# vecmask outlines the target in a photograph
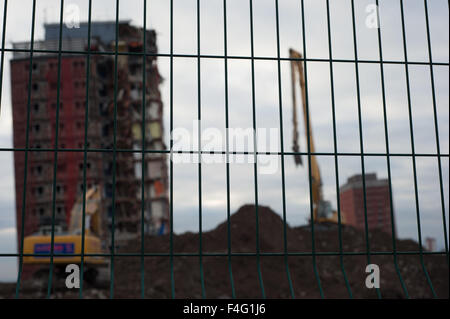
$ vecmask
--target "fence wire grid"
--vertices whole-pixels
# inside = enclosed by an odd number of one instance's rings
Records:
[[[385,60],[382,36],[392,31],[383,29],[383,11],[379,12],[380,27],[376,28],[377,59],[359,59],[357,15],[355,9],[358,1],[349,0],[351,22],[353,58],[333,58],[332,1],[324,0],[328,59],[310,54],[306,35],[310,32],[307,28],[308,13],[305,7],[309,1],[295,1],[299,8],[300,21],[294,21],[290,27],[300,30],[302,36],[295,44],[302,53],[302,58],[287,57],[282,53],[279,4],[286,1],[273,0],[275,22],[276,56],[259,56],[255,54],[255,0],[247,1],[250,55],[230,55],[228,29],[233,22],[227,14],[228,0],[220,1],[223,23],[223,54],[202,54],[201,46],[202,20],[202,0],[191,1],[195,5],[196,53],[176,53],[174,47],[174,11],[177,1],[168,0],[169,52],[148,52],[146,45],[147,32],[143,32],[143,52],[124,52],[120,49],[119,30],[121,0],[109,1],[115,12],[115,35],[113,51],[92,51],[93,0],[86,1],[88,10],[87,50],[63,50],[64,11],[68,1],[58,1],[59,23],[58,45],[56,49],[35,48],[37,5],[40,0],[32,0],[30,48],[9,48],[6,37],[10,21],[15,18],[7,15],[11,1],[4,0],[1,57],[0,100],[4,86],[6,55],[20,53],[26,54],[30,67],[39,55],[50,55],[57,60],[57,77],[54,146],[50,148],[34,148],[29,142],[32,131],[30,123],[32,101],[33,67],[28,68],[26,96],[25,147],[1,147],[0,152],[20,152],[24,154],[23,185],[28,185],[29,152],[41,152],[53,154],[51,224],[51,246],[49,254],[39,255],[51,257],[46,297],[51,298],[55,268],[54,259],[61,255],[55,249],[58,155],[68,152],[82,153],[83,159],[82,173],[83,193],[82,243],[81,254],[63,254],[67,256],[81,257],[79,298],[83,298],[83,277],[86,257],[103,257],[109,259],[110,276],[109,285],[109,297],[114,298],[116,258],[140,257],[140,291],[142,299],[146,296],[145,259],[151,257],[168,259],[170,267],[170,297],[176,298],[175,261],[179,257],[198,258],[201,298],[208,297],[203,266],[205,257],[223,257],[227,259],[231,298],[239,297],[233,274],[232,261],[234,257],[255,258],[261,298],[267,297],[260,257],[282,257],[291,298],[298,298],[295,292],[289,258],[311,258],[313,267],[310,275],[314,277],[320,297],[326,296],[316,258],[338,257],[349,299],[353,296],[344,261],[348,256],[366,256],[367,264],[371,264],[375,256],[390,255],[405,298],[409,298],[408,288],[398,264],[398,256],[418,256],[421,270],[433,297],[438,297],[424,259],[428,255],[445,256],[447,271],[449,259],[446,203],[448,196],[445,185],[445,172],[448,168],[449,151],[441,150],[442,140],[446,140],[440,131],[439,124],[444,123],[444,134],[448,134],[448,121],[438,115],[435,76],[436,68],[442,68],[448,76],[449,61],[433,61],[430,6],[433,0],[415,1],[423,5],[425,26],[427,61],[409,60],[405,5],[409,0],[395,0],[400,13],[402,59]],[[251,101],[252,129],[257,131],[257,77],[254,64],[266,61],[276,65],[279,151],[265,152],[256,150],[256,136],[253,140],[254,149],[250,151],[229,150],[229,135],[226,135],[225,149],[220,151],[202,150],[200,133],[195,137],[199,142],[199,149],[179,150],[178,154],[190,154],[198,157],[197,167],[198,227],[199,234],[198,253],[174,252],[174,179],[174,161],[168,160],[169,225],[168,230],[169,251],[165,253],[150,253],[145,251],[143,239],[138,253],[120,253],[115,250],[115,204],[112,208],[110,239],[112,243],[108,252],[97,254],[85,253],[87,170],[88,155],[95,153],[110,153],[113,159],[112,184],[116,185],[116,162],[119,153],[133,153],[142,158],[141,177],[145,176],[147,168],[144,159],[149,154],[166,154],[171,156],[175,141],[171,138],[167,149],[146,149],[146,89],[142,90],[141,130],[143,147],[138,150],[117,147],[118,109],[118,62],[123,55],[141,58],[144,71],[151,57],[166,59],[169,67],[168,77],[164,79],[168,94],[168,105],[163,106],[168,114],[169,132],[174,131],[176,118],[174,94],[174,59],[187,59],[196,62],[197,112],[195,119],[202,123],[202,62],[208,60],[220,61],[224,69],[224,100],[223,121],[226,129],[230,128],[229,89],[229,64],[233,61],[248,61],[251,69]],[[311,161],[312,156],[330,159],[335,179],[334,189],[337,205],[338,251],[318,251],[316,245],[317,223],[310,223],[311,251],[288,251],[287,219],[288,212],[285,162],[297,155],[306,157],[309,190],[303,194],[309,201],[309,219],[314,219]],[[309,121],[309,85],[313,63],[322,64],[328,68],[331,103],[331,122],[326,122],[332,133],[332,151],[311,151],[311,141],[306,139],[305,151],[289,151],[284,135],[286,123],[292,121],[284,116],[283,107],[287,104],[283,95],[284,86],[288,86],[282,75],[282,64],[300,60],[304,67],[306,99],[306,116]],[[256,228],[256,251],[249,253],[236,253],[231,250],[232,231],[230,224],[232,216],[230,169],[229,157],[237,154],[255,157],[252,167]],[[86,62],[85,118],[83,128],[84,142],[81,148],[61,148],[59,140],[62,81],[62,58],[67,55],[84,57]],[[215,154],[225,157],[226,192],[223,196],[225,205],[227,230],[227,252],[204,252],[203,231],[203,185],[205,166],[201,154]],[[260,247],[259,206],[261,195],[259,189],[258,156],[276,156],[281,164],[281,217],[283,221],[283,250],[278,252],[263,252]],[[89,147],[89,126],[91,63],[94,56],[111,56],[114,62],[113,67],[114,80],[112,148]],[[363,192],[365,251],[345,251],[342,238],[342,220],[339,195],[341,183],[338,160],[347,157],[357,158],[361,168]],[[390,208],[392,251],[372,251],[366,200],[366,161],[372,157],[382,158],[386,161]],[[397,158],[406,158],[412,162],[413,200],[418,247],[418,251],[402,251],[397,248],[396,227],[403,221],[394,218],[392,180],[396,168],[391,163]],[[438,179],[433,181],[439,188],[440,219],[444,246],[443,251],[429,251],[423,248],[421,206],[419,202],[418,167],[417,161],[424,158],[433,160],[438,167]],[[359,151],[339,151],[338,141],[336,94],[339,86],[333,74],[336,64],[350,65],[354,69],[356,93],[358,145]],[[382,119],[384,138],[380,135],[385,151],[365,152],[367,144],[364,136],[363,101],[361,95],[361,65],[372,65],[377,68],[380,76],[377,80],[381,90]],[[391,133],[388,128],[387,93],[390,88],[384,71],[390,66],[402,67],[405,81],[409,140],[412,149],[405,153],[391,146]],[[415,66],[428,67],[431,104],[433,123],[433,140],[427,141],[436,145],[435,152],[418,152],[415,147],[417,138],[413,120],[414,93],[411,83],[411,69]],[[37,255],[24,253],[24,247],[27,193],[24,186],[21,196],[21,224],[16,225],[20,235],[17,253],[0,253],[0,257],[18,257],[18,267],[15,297],[19,299],[21,292],[24,257]],[[142,0],[142,30],[148,29],[147,11],[151,10],[152,0]],[[145,236],[145,207],[141,200],[139,235]],[[141,199],[146,195],[145,183],[140,183]],[[383,286],[375,290],[378,298],[382,298]],[[142,84],[146,87],[146,72],[142,72]],[[113,204],[117,195],[113,186],[112,195]],[[383,1],[366,2],[379,6]],[[307,133],[312,129],[308,120]]]

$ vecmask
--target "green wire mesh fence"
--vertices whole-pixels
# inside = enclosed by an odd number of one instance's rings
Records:
[[[115,267],[117,258],[139,258],[140,270],[140,297],[145,298],[148,287],[145,270],[147,258],[163,258],[168,260],[169,269],[170,297],[176,298],[175,264],[177,258],[198,258],[198,272],[202,298],[208,298],[204,267],[205,257],[226,257],[231,298],[240,297],[233,274],[232,261],[234,257],[255,259],[260,298],[268,297],[261,258],[282,257],[278,261],[283,264],[288,290],[286,296],[298,299],[294,286],[296,279],[292,274],[291,258],[311,258],[312,268],[309,276],[313,276],[320,298],[327,297],[326,284],[320,273],[318,258],[337,257],[347,295],[342,297],[354,297],[344,258],[358,255],[365,256],[368,265],[378,256],[390,256],[404,297],[409,298],[408,285],[399,264],[399,256],[417,255],[422,273],[433,297],[439,297],[424,259],[429,255],[445,257],[448,272],[448,224],[446,212],[445,169],[450,154],[441,151],[442,139],[446,140],[440,132],[436,93],[435,68],[444,68],[448,74],[448,62],[434,62],[431,40],[429,1],[423,0],[428,61],[412,61],[408,59],[407,34],[404,5],[409,1],[396,1],[400,11],[402,60],[384,60],[383,32],[391,32],[383,29],[383,17],[380,13],[381,27],[375,29],[378,60],[359,59],[358,26],[354,0],[350,0],[353,59],[334,59],[331,0],[324,1],[326,13],[327,58],[318,58],[310,55],[306,36],[302,36],[301,43],[302,59],[282,56],[279,3],[283,1],[273,0],[276,31],[276,56],[255,56],[254,22],[256,1],[248,0],[250,40],[250,55],[229,55],[228,27],[233,23],[227,14],[227,0],[221,2],[223,17],[223,55],[201,54],[202,17],[200,0],[195,1],[197,42],[195,53],[183,54],[174,52],[174,1],[170,0],[170,14],[167,18],[170,28],[168,53],[158,53],[147,48],[147,32],[142,33],[142,52],[125,52],[121,49],[119,9],[121,0],[110,1],[115,11],[115,28],[112,51],[91,50],[94,40],[92,33],[92,0],[88,0],[86,50],[71,50],[63,48],[65,0],[59,1],[59,30],[55,49],[40,48],[35,40],[37,0],[32,0],[32,13],[30,46],[25,48],[8,48],[6,44],[6,31],[10,20],[15,18],[8,16],[8,1],[4,0],[0,88],[0,100],[3,87],[5,55],[9,53],[23,53],[28,61],[27,88],[26,92],[25,137],[24,145],[0,149],[3,152],[23,152],[23,190],[20,195],[21,206],[19,230],[18,254],[1,253],[0,257],[18,257],[18,270],[15,297],[19,298],[21,293],[24,258],[34,255],[24,251],[25,226],[28,213],[26,207],[30,152],[44,152],[52,154],[51,212],[50,251],[39,256],[50,256],[46,297],[52,297],[55,271],[55,261],[60,255],[55,249],[57,209],[57,177],[61,153],[82,152],[82,207],[81,254],[65,253],[65,256],[81,257],[79,298],[83,298],[83,290],[85,260],[88,256],[109,258],[109,297],[115,298]],[[147,90],[143,88],[141,96],[141,142],[140,149],[122,148],[118,144],[120,86],[119,66],[122,57],[133,57],[141,60],[143,71],[159,57],[169,62],[168,95],[169,132],[175,129],[174,119],[178,116],[174,110],[174,59],[183,58],[196,61],[197,121],[202,122],[202,76],[201,61],[208,60],[222,61],[224,70],[224,124],[226,129],[230,128],[229,92],[229,62],[238,60],[249,61],[251,70],[251,99],[252,129],[257,132],[257,100],[255,64],[261,61],[276,62],[278,105],[279,152],[258,152],[255,135],[253,141],[254,151],[230,151],[230,136],[226,133],[224,151],[202,151],[200,128],[196,137],[201,148],[180,151],[176,153],[197,156],[198,236],[198,252],[176,252],[174,248],[174,181],[176,177],[173,160],[168,161],[169,182],[167,253],[150,253],[146,251],[145,241],[141,240],[139,253],[123,253],[116,251],[116,205],[112,205],[109,251],[102,253],[86,253],[85,239],[88,179],[87,165],[89,154],[106,153],[112,156],[112,203],[116,203],[117,164],[120,154],[130,153],[141,158],[140,173],[143,179],[147,172],[146,157],[152,154],[164,154],[171,157],[175,142],[171,137],[167,149],[146,149]],[[317,247],[317,233],[322,231],[321,226],[313,222],[309,223],[311,250],[294,252],[288,249],[290,242],[287,223],[288,212],[285,159],[300,155],[307,157],[309,189],[304,195],[313,204],[313,172],[310,164],[312,156],[329,157],[334,171],[337,208],[338,251],[323,251]],[[307,139],[306,152],[286,151],[284,133],[287,120],[283,116],[283,107],[287,104],[283,99],[282,64],[297,60],[304,64],[306,131],[310,133],[309,116],[310,97],[308,88],[311,63],[322,63],[329,67],[331,121],[327,124],[332,130],[332,152],[312,152],[311,139]],[[253,157],[253,184],[256,224],[254,253],[232,252],[230,160],[229,156],[240,154]],[[223,196],[226,215],[226,252],[205,252],[203,237],[203,193],[204,165],[201,154],[212,154],[225,156],[226,192]],[[60,142],[60,116],[63,80],[61,76],[63,57],[69,55],[85,58],[85,104],[83,131],[84,141],[80,148],[62,148]],[[261,193],[258,189],[258,157],[263,155],[276,156],[280,162],[282,210],[282,250],[277,252],[265,252],[261,250],[259,225]],[[30,137],[33,133],[30,118],[33,105],[33,64],[41,55],[52,56],[56,62],[55,129],[51,148],[37,148],[30,144]],[[386,160],[389,197],[392,251],[375,251],[371,246],[366,190],[366,162],[368,157],[382,157]],[[362,196],[364,223],[364,251],[346,251],[343,241],[343,223],[340,199],[340,180],[339,159],[352,156],[358,158],[362,174]],[[89,138],[90,114],[93,105],[91,98],[92,60],[100,56],[112,57],[113,90],[112,105],[112,148],[91,147]],[[395,169],[392,164],[392,158],[404,157],[412,160],[413,192],[418,251],[407,251],[397,248],[396,223],[402,222],[394,218],[392,176]],[[438,168],[438,179],[432,182],[438,183],[444,250],[437,253],[423,249],[421,205],[419,197],[417,158],[429,158],[435,160]],[[343,152],[338,150],[336,91],[335,66],[338,62],[354,67],[357,106],[358,152]],[[363,132],[363,102],[361,97],[360,68],[362,64],[374,65],[379,68],[381,92],[382,116],[385,152],[367,152]],[[404,67],[409,131],[411,149],[410,153],[401,153],[390,145],[386,91],[390,89],[386,79],[385,69],[392,65]],[[417,152],[412,107],[414,97],[409,70],[415,65],[429,68],[431,106],[433,115],[434,133],[435,152]],[[305,1],[298,0],[301,20],[290,27],[300,29],[303,35],[308,34]],[[140,207],[140,236],[145,237],[146,208],[142,199]],[[147,31],[147,12],[152,0],[142,0],[142,29]],[[143,181],[139,189],[141,198],[145,198],[147,191]],[[315,221],[314,206],[309,204],[309,219]],[[142,88],[147,86],[147,72],[142,72]],[[376,288],[376,297],[383,298],[383,287]],[[379,6],[382,1],[376,0],[372,4]],[[444,125],[448,129],[448,118]]]

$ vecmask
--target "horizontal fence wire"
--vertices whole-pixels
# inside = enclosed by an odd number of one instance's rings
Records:
[[[6,38],[8,2],[4,0],[1,55],[0,101],[2,97],[5,53],[27,53],[30,66],[42,54],[57,55],[56,127],[53,148],[37,148],[29,146],[30,129],[31,88],[33,79],[33,67],[29,68],[27,82],[25,147],[0,147],[0,152],[24,152],[23,180],[24,186],[21,198],[21,234],[18,253],[0,253],[0,257],[18,257],[18,270],[15,297],[20,298],[24,258],[37,255],[24,253],[24,237],[27,199],[26,192],[29,152],[53,153],[51,235],[50,253],[38,255],[50,258],[47,298],[52,296],[55,256],[81,257],[81,274],[79,298],[83,298],[83,275],[86,257],[109,257],[110,275],[109,296],[114,299],[115,283],[115,258],[120,257],[140,257],[140,296],[145,299],[145,257],[157,257],[168,258],[170,270],[170,297],[175,298],[176,287],[174,262],[176,257],[198,257],[199,277],[202,298],[209,297],[205,288],[204,257],[226,257],[231,294],[234,299],[239,293],[235,288],[232,263],[233,257],[255,257],[257,274],[261,298],[267,298],[260,257],[283,257],[284,270],[291,298],[296,298],[288,257],[311,257],[314,277],[320,297],[326,297],[317,265],[317,256],[337,256],[349,298],[354,298],[344,262],[345,256],[365,256],[369,265],[373,256],[391,256],[404,297],[409,298],[409,293],[399,267],[398,256],[419,256],[421,268],[433,297],[438,297],[424,261],[424,256],[446,256],[447,267],[449,263],[448,235],[442,159],[449,159],[449,154],[441,152],[440,143],[434,70],[435,66],[449,66],[449,62],[434,62],[432,56],[428,2],[424,0],[424,8],[428,61],[409,61],[408,56],[404,6],[404,0],[399,0],[402,37],[403,60],[384,60],[383,55],[382,36],[384,29],[377,27],[378,60],[358,59],[357,29],[354,0],[350,0],[351,6],[352,42],[354,59],[333,59],[330,0],[326,0],[327,41],[329,58],[314,58],[308,56],[305,0],[300,0],[301,23],[294,26],[302,31],[302,58],[281,57],[279,0],[274,0],[276,33],[276,56],[256,56],[254,46],[254,0],[249,0],[250,56],[228,55],[228,31],[227,0],[223,0],[223,55],[207,55],[201,53],[201,0],[196,0],[196,30],[197,38],[195,55],[174,53],[174,2],[170,0],[170,46],[169,53],[148,53],[146,49],[146,32],[143,32],[143,52],[120,52],[119,47],[119,10],[120,0],[115,0],[115,35],[113,51],[91,51],[92,0],[88,1],[88,13],[87,50],[69,51],[62,48],[64,0],[60,0],[59,23],[59,44],[57,50],[34,49],[36,16],[36,0],[32,2],[30,49],[6,48]],[[115,205],[112,205],[110,242],[110,253],[85,253],[87,158],[90,153],[112,153],[112,185],[116,185],[117,155],[121,153],[139,153],[142,160],[141,173],[143,178],[147,168],[145,162],[145,154],[197,154],[198,210],[199,241],[197,253],[174,252],[174,165],[171,157],[169,161],[169,249],[167,253],[147,253],[142,238],[139,253],[120,253],[115,250]],[[146,149],[146,68],[149,57],[169,58],[169,128],[172,133],[174,125],[174,58],[191,58],[196,60],[197,92],[197,121],[202,122],[201,60],[206,59],[216,59],[224,62],[224,122],[226,130],[225,151],[210,151],[202,149],[200,127],[197,134],[199,150],[173,150],[174,142],[170,137],[169,149]],[[314,221],[311,157],[316,156],[327,156],[332,158],[334,166],[338,224],[338,251],[317,251],[315,223],[311,221],[311,252],[288,250],[285,158],[302,154],[308,158],[309,204],[310,219]],[[304,65],[305,85],[306,131],[310,134],[308,83],[308,62],[326,62],[329,66],[333,145],[333,152],[312,152],[311,140],[307,138],[307,152],[285,152],[284,135],[281,62],[301,61]],[[66,152],[83,152],[82,182],[83,186],[81,244],[81,254],[61,254],[54,251],[55,242],[56,186],[59,154]],[[231,252],[231,240],[230,155],[253,155],[253,184],[255,209],[256,233],[255,250],[250,252]],[[86,57],[86,93],[84,127],[84,145],[80,148],[59,148],[59,128],[61,101],[61,64],[63,55],[80,55]],[[226,197],[226,234],[227,250],[223,252],[205,252],[203,243],[202,154],[225,155]],[[142,57],[143,75],[141,136],[142,140],[142,149],[126,149],[117,147],[118,107],[118,59],[123,56]],[[104,55],[114,57],[113,136],[113,148],[89,148],[88,130],[89,122],[89,83],[91,75],[91,57]],[[260,247],[258,169],[258,158],[261,154],[280,157],[283,234],[283,250],[279,252],[263,252]],[[342,221],[339,192],[339,157],[358,157],[362,177],[365,251],[344,251],[342,237]],[[251,103],[253,135],[253,151],[230,150],[228,129],[230,125],[228,64],[230,60],[248,60],[251,64]],[[388,180],[392,245],[392,251],[371,250],[367,209],[366,157],[381,157],[386,159]],[[276,61],[279,123],[280,135],[280,152],[262,152],[257,149],[257,121],[255,61]],[[421,158],[436,158],[438,167],[439,193],[445,247],[444,251],[424,251],[423,246],[417,171],[417,159]],[[418,250],[408,251],[398,251],[393,209],[392,158],[411,158],[414,193],[415,220],[417,224]],[[354,65],[358,123],[358,136],[359,152],[338,152],[334,66],[338,63],[348,63]],[[362,109],[359,66],[363,64],[374,64],[379,65],[385,152],[366,152],[364,148]],[[436,153],[416,153],[412,108],[412,98],[409,68],[414,65],[429,66]],[[388,125],[385,72],[383,68],[387,65],[400,65],[404,67],[411,152],[403,153],[397,152],[390,146]],[[140,236],[145,237],[145,207],[142,199],[140,209]],[[151,7],[151,1],[143,0],[143,30],[147,29],[147,9]],[[141,182],[141,199],[146,195],[145,183]],[[112,203],[116,201],[116,187],[112,187]],[[381,299],[383,290],[376,288],[377,297]]]
[[[185,256],[200,257],[200,255],[207,256],[221,256],[226,257],[229,253],[217,252],[212,252],[192,253],[144,253],[144,256],[157,257],[172,256]],[[91,253],[77,254],[69,253],[65,254],[57,253],[53,253],[53,256],[82,257],[80,256],[89,257],[111,257],[113,254],[109,253]],[[376,255],[392,255],[396,254],[403,255],[417,255],[421,252],[419,250],[415,251],[399,251],[394,253],[393,251],[371,251],[371,254]],[[17,253],[1,253],[0,257],[17,257],[19,256],[32,257],[37,255],[25,253],[21,254]],[[257,252],[231,252],[230,256],[257,256]],[[284,256],[285,252],[260,252],[260,256],[273,256],[275,257]],[[312,256],[313,253],[307,252],[295,252],[291,251],[286,253],[287,255],[294,256]],[[340,252],[338,251],[333,251],[327,252],[319,251],[313,254],[326,256],[332,255],[339,256]],[[141,253],[115,253],[114,256],[135,257],[141,256]],[[367,251],[363,251],[345,252],[344,250],[343,255],[367,255]],[[423,255],[445,255],[445,252],[435,251],[423,251]],[[43,253],[38,256],[47,257],[51,256],[50,253]]]
[[[307,57],[300,58],[261,56],[225,55],[186,54],[176,53],[172,54],[168,53],[150,53],[128,52],[117,52],[117,56],[134,56],[163,57],[188,58],[199,59],[197,58],[208,59],[218,59],[222,60],[226,58],[232,60],[256,60],[279,61],[284,61],[323,62],[328,63],[332,62],[339,63],[352,63],[383,64],[416,65],[448,66],[450,66],[448,62],[409,61],[387,60],[382,61],[378,60],[354,59],[309,58]],[[51,50],[35,49],[34,53],[57,54],[60,52],[64,54],[83,55],[87,55],[88,51],[78,50]],[[31,50],[11,48],[6,48],[1,50],[5,52],[29,53]],[[90,55],[116,55],[116,52],[112,51],[91,51]]]
[[[320,156],[366,156],[389,157],[437,157],[435,158],[445,157],[450,158],[449,154],[419,153],[394,153],[372,152],[368,153],[354,152],[288,152],[275,152],[271,151],[267,152],[237,151],[230,151],[184,150],[151,150],[145,149],[141,150],[131,149],[124,149],[116,148],[115,150],[111,148],[89,148],[85,150],[80,148],[28,148],[0,148],[0,151],[11,152],[46,152],[75,152],[106,153],[115,151],[119,153],[138,153],[145,152],[143,153],[180,154],[200,154],[223,155],[254,155],[255,153],[258,155],[306,155],[310,154]]]

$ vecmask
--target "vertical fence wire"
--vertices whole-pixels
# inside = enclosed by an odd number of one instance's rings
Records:
[[[371,265],[371,256],[370,247],[369,232],[367,210],[367,194],[366,190],[365,165],[364,153],[363,132],[362,120],[360,86],[359,69],[358,54],[357,41],[356,24],[355,11],[354,0],[352,0],[351,3],[352,20],[353,34],[353,42],[355,63],[356,91],[358,114],[359,136],[360,152],[360,156],[362,176],[363,201],[364,217],[364,223],[365,235],[367,258],[367,263]],[[380,288],[376,288],[377,296],[379,298],[381,298]]]
[[[418,237],[419,247],[419,253],[421,265],[428,284],[435,299],[437,296],[425,265],[423,255],[422,235],[421,230],[421,226],[420,211],[418,189],[415,149],[414,130],[413,126],[411,97],[410,86],[409,67],[407,63],[408,60],[406,34],[404,12],[403,0],[400,0],[400,9],[401,17],[403,50],[405,65],[407,100],[408,110],[409,128],[411,148],[412,158],[413,173],[414,183],[414,191],[415,203],[417,226]]]
[[[227,191],[226,200],[227,204],[226,208],[227,212],[227,246],[228,268],[230,279],[232,298],[236,298],[233,276],[231,258],[231,229],[230,225],[231,223],[230,219],[231,215],[230,210],[230,182],[229,147],[229,115],[228,84],[228,52],[227,29],[227,18],[226,1],[228,0],[223,0],[224,28],[224,66],[225,80],[224,84],[225,92],[225,113],[226,155],[226,187]]]
[[[31,28],[31,38],[29,55],[29,72],[28,77],[27,100],[26,122],[25,137],[24,167],[23,187],[22,198],[21,216],[20,245],[18,269],[15,296],[16,299],[19,298],[21,283],[23,267],[24,241],[25,224],[26,206],[26,189],[27,185],[28,177],[29,133],[31,95],[32,77],[34,50],[35,19],[36,17],[36,0],[33,0]],[[6,12],[6,1],[5,3],[5,14]],[[3,17],[6,19],[6,16]]]
[[[315,239],[314,211],[313,202],[312,177],[311,158],[312,154],[311,149],[311,139],[306,137],[307,143],[308,169],[309,190],[310,214],[311,240],[311,251],[313,267],[314,274],[316,279],[319,291],[320,296],[322,299],[325,298],[320,278],[317,267]],[[308,63],[306,60],[307,56],[306,43],[306,34],[305,11],[304,0],[301,0],[301,20],[303,52],[304,66],[305,88],[305,106],[306,126],[306,130],[308,137],[310,136],[312,129],[310,126],[309,97],[308,90],[308,76],[307,67]]]
[[[399,279],[401,286],[406,298],[409,298],[408,290],[403,279],[399,268],[397,256],[397,247],[396,240],[397,242],[396,226],[394,216],[394,207],[392,191],[392,179],[391,164],[390,151],[389,134],[387,118],[386,93],[385,84],[385,80],[383,58],[382,44],[381,37],[381,18],[380,15],[378,21],[377,36],[379,53],[380,67],[381,91],[382,95],[383,117],[384,133],[385,137],[386,157],[388,180],[389,195],[390,217],[391,224],[392,246],[393,259],[395,270]],[[376,0],[376,5],[379,11],[379,5],[378,0]]]
[[[441,204],[442,216],[443,230],[445,250],[447,258],[447,263],[449,267],[449,253],[447,235],[447,226],[445,208],[444,190],[442,172],[441,155],[439,133],[438,118],[437,114],[436,97],[436,92],[435,88],[434,75],[432,53],[430,30],[429,22],[428,7],[427,0],[424,0],[425,20],[426,26],[428,57],[430,72],[431,89],[432,97],[433,112],[435,135],[436,149],[439,177],[440,198]]]
[[[198,130],[198,187],[198,193],[199,217],[198,221],[199,231],[199,266],[201,286],[201,292],[202,298],[206,298],[203,267],[203,243],[202,236],[203,238],[202,229],[202,164],[201,166],[202,158],[201,128],[202,127],[201,122],[201,60],[200,55],[201,47],[200,36],[201,38],[200,27],[200,0],[197,0],[197,67],[197,84],[198,106],[197,110]]]
[[[0,116],[1,114],[1,106],[3,87],[4,60],[5,52],[4,48],[5,48],[6,33],[7,17],[7,13],[8,1],[4,0],[3,22],[2,38],[1,43],[2,41],[2,50],[1,54],[0,71]]]
[[[277,67],[279,107],[280,143],[280,148],[281,154],[280,158],[281,164],[282,192],[282,204],[283,210],[282,214],[283,222],[283,248],[285,268],[287,279],[288,281],[291,298],[295,298],[295,295],[291,278],[288,261],[287,231],[286,210],[286,200],[285,173],[284,150],[283,123],[282,110],[283,106],[282,99],[281,67],[280,54],[280,43],[279,20],[279,5],[278,0],[275,0],[275,8],[276,27],[277,49]]]
[[[334,86],[333,59],[332,45],[331,34],[331,28],[330,11],[329,0],[326,1],[327,15],[327,30],[329,54],[330,80],[331,106],[332,109],[333,143],[334,158],[335,176],[336,198],[337,202],[338,229],[339,251],[339,256],[341,271],[343,275],[344,281],[350,298],[354,298],[353,297],[351,289],[347,276],[344,265],[343,251],[342,232],[342,221],[340,204],[339,187],[339,169],[337,152],[337,136],[336,129],[335,94]]]
[[[141,299],[145,298],[145,259],[144,255],[145,249],[145,243],[144,239],[145,229],[145,205],[146,201],[145,192],[145,184],[146,180],[145,176],[146,168],[145,152],[146,148],[146,109],[147,105],[146,100],[146,92],[147,88],[146,86],[147,68],[146,43],[147,39],[146,35],[147,31],[146,29],[147,25],[147,0],[143,0],[143,52],[142,65],[143,63],[142,72],[143,72],[142,79],[142,120],[141,129],[142,133],[141,168]]]
[[[172,158],[173,154],[173,134],[172,136],[173,128],[173,74],[173,0],[170,0],[170,66],[170,81],[169,85],[170,95],[170,108],[169,112],[170,120],[170,156],[169,171],[170,177],[169,186],[170,190],[169,194],[170,198],[170,232],[169,236],[170,246],[169,248],[170,252],[170,273],[171,291],[171,295],[172,299],[175,298],[174,258],[173,246],[173,216],[174,218],[173,209],[173,162]]]
[[[60,119],[61,99],[61,76],[62,54],[62,36],[63,30],[64,8],[64,0],[61,0],[60,7],[59,37],[58,50],[58,58],[57,81],[56,109],[55,132],[53,167],[52,199],[52,212],[51,233],[50,256],[50,265],[48,283],[47,294],[47,298],[50,298],[52,290],[52,285],[54,270],[54,254],[55,232],[55,224],[56,202],[56,190],[57,172],[57,168],[59,145],[59,123]]]
[[[86,90],[85,113],[84,133],[83,168],[83,172],[82,209],[82,217],[81,240],[81,253],[80,276],[80,283],[79,298],[83,298],[83,286],[85,259],[85,235],[86,213],[86,193],[87,189],[86,184],[86,171],[87,159],[89,116],[89,95],[90,79],[91,71],[90,73],[91,61],[91,29],[92,7],[92,0],[89,0],[88,17],[87,51],[86,60]]]
[[[249,0],[250,28],[250,32],[251,64],[251,74],[252,108],[253,136],[253,141],[254,171],[253,169],[254,177],[254,188],[255,210],[256,232],[256,255],[257,269],[262,298],[266,297],[261,269],[260,254],[259,222],[258,205],[258,176],[257,153],[257,135],[256,112],[255,73],[254,48],[254,37],[253,10],[253,0]]]
[[[114,298],[114,269],[115,241],[115,223],[116,189],[116,177],[117,145],[117,116],[118,100],[117,102],[118,94],[118,57],[119,35],[119,0],[116,0],[115,25],[115,38],[114,61],[114,76],[113,119],[114,124],[113,139],[113,150],[112,185],[112,205],[111,228],[110,261],[110,299]]]

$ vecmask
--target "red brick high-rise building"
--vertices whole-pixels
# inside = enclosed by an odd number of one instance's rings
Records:
[[[367,220],[369,230],[374,229],[378,229],[389,234],[392,234],[391,221],[391,211],[389,195],[389,184],[387,179],[378,179],[375,173],[365,175],[366,196]],[[364,199],[362,175],[358,174],[348,178],[347,183],[340,187],[340,206],[343,217],[346,224],[353,226],[359,229],[364,229],[365,225],[364,206]]]
[[[53,211],[55,212],[55,223],[64,228],[69,224],[70,211],[83,190],[83,172],[86,168],[86,188],[96,185],[102,186],[105,227],[111,229],[111,216],[114,208],[116,239],[126,238],[140,234],[141,227],[141,205],[144,205],[145,231],[150,234],[165,234],[168,229],[167,165],[165,153],[146,153],[143,161],[141,149],[143,145],[142,127],[146,129],[145,150],[164,150],[162,116],[163,112],[159,86],[161,81],[156,62],[156,33],[152,30],[145,30],[131,26],[128,22],[118,22],[118,51],[132,53],[117,56],[117,81],[114,77],[115,57],[111,52],[115,50],[116,24],[112,22],[91,22],[89,94],[87,98],[86,54],[79,54],[89,49],[87,45],[87,23],[81,23],[78,29],[68,29],[63,25],[60,81],[58,85],[58,70],[59,24],[45,24],[45,39],[34,43],[33,61],[30,66],[30,42],[14,43],[15,52],[11,64],[11,75],[14,147],[19,150],[14,152],[16,198],[17,234],[20,241],[22,222],[24,222],[24,236],[37,232],[40,226],[49,224]],[[54,154],[56,130],[57,91],[60,87],[59,109],[58,150],[56,169],[56,180],[54,180]],[[83,159],[84,155],[86,108],[86,99],[88,99],[88,132],[87,141],[88,153],[85,167]],[[115,133],[116,139],[116,182],[113,186],[113,141]],[[29,117],[27,164],[25,167],[25,153],[28,115]],[[22,200],[24,191],[26,196],[25,217],[22,221]],[[142,54],[144,46],[147,54],[145,71]],[[144,200],[141,195],[141,183],[145,184]],[[145,88],[145,120],[142,113]],[[30,67],[32,72],[31,87],[28,87]],[[27,170],[27,182],[24,186],[24,171]],[[113,189],[115,190],[115,203],[111,202]],[[117,105],[116,120],[114,124],[114,109]],[[142,177],[142,167],[144,161],[146,169]],[[53,207],[53,188],[55,192],[55,204]],[[31,95],[28,109],[28,90]],[[145,46],[143,42],[144,31],[146,35]],[[143,88],[144,75],[147,87]],[[70,54],[66,51],[74,51],[79,53]],[[103,55],[102,50],[110,53]]]

